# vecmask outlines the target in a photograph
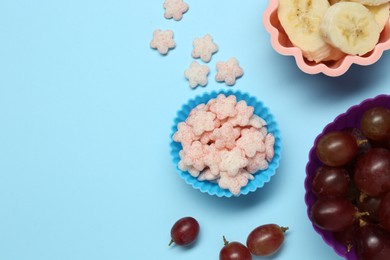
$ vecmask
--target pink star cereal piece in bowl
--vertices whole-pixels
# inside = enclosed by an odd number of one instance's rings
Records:
[[[276,172],[281,156],[281,141],[278,126],[273,116],[263,104],[247,94],[237,91],[230,91],[220,90],[198,96],[188,101],[178,112],[173,124],[170,144],[172,160],[181,178],[188,184],[204,193],[221,197],[228,197],[245,195],[264,186]],[[246,124],[234,126],[229,121],[237,115],[236,105],[244,103],[253,108],[251,113],[247,114]],[[267,139],[267,135],[274,136],[274,142]],[[251,133],[246,137],[246,132]],[[267,155],[267,148],[270,150]]]
[[[175,47],[175,42],[173,39],[173,31],[169,30],[161,31],[163,30],[158,29],[153,32],[153,38],[150,43],[150,47],[154,49],[157,49],[159,53],[164,55],[168,53],[169,49],[171,49]]]
[[[182,0],[165,0],[163,6],[165,10],[164,15],[164,16],[166,19],[170,19],[172,18],[177,21],[181,20],[183,16],[184,13],[188,11],[189,7],[187,3],[186,3]]]
[[[279,0],[270,0],[269,5],[265,11],[263,17],[263,23],[266,29],[270,33],[271,39],[271,43],[274,50],[280,54],[294,57],[297,65],[300,70],[308,74],[317,74],[322,73],[327,76],[334,77],[340,76],[346,73],[353,63],[354,64],[365,66],[375,63],[382,55],[384,51],[390,49],[390,19],[385,23],[384,27],[379,36],[379,40],[374,48],[370,51],[361,56],[357,55],[340,55],[340,51],[335,48],[327,56],[332,58],[316,62],[314,60],[310,60],[310,55],[304,55],[301,49],[297,47],[293,44],[285,30],[281,24],[278,15]],[[328,1],[332,4],[340,1]]]

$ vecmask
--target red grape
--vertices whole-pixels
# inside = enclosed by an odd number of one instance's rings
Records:
[[[321,137],[316,147],[316,153],[319,160],[326,165],[331,166],[341,166],[346,164],[354,158],[357,153],[358,147],[357,143],[354,137],[349,133],[345,131],[333,131],[335,132],[330,132]]]
[[[248,248],[251,253],[257,256],[268,256],[273,254],[279,250],[284,241],[284,232],[289,228],[285,227],[281,227],[275,224],[265,224],[267,225],[262,225],[254,229],[248,236],[246,244]]]
[[[389,232],[390,232],[390,191],[383,196],[381,203],[379,207],[379,219],[382,226]]]
[[[355,243],[356,247],[356,252],[360,260],[382,260],[389,259],[389,255],[385,258],[384,252],[388,253],[390,249],[390,235],[386,232],[380,226],[373,224],[365,224],[357,230]]]
[[[390,110],[384,107],[375,107],[365,111],[361,119],[361,129],[364,135],[370,139],[376,141],[386,141],[389,133],[390,133]]]
[[[335,232],[343,231],[354,223],[354,222],[359,216],[357,208],[351,202],[344,198],[336,198],[324,197],[318,199],[313,205],[310,211],[311,218],[314,224],[318,227],[325,230]]]
[[[349,191],[350,177],[348,172],[345,168],[338,167],[320,166],[316,171],[313,179],[311,183],[311,189],[314,194],[318,197],[330,196],[333,197],[346,197]]]
[[[250,252],[246,246],[239,242],[228,242],[223,236],[224,242],[224,246],[221,250],[219,255],[219,259],[222,260],[252,260],[252,256]]]
[[[368,151],[359,158],[356,165],[354,177],[354,180],[358,189],[367,194],[371,196],[376,197],[383,195],[386,191],[390,190],[390,151],[385,149],[379,148],[373,148]]]
[[[173,226],[171,230],[171,240],[169,244],[170,246],[173,242],[176,244],[182,246],[188,245],[195,241],[198,235],[200,227],[198,222],[197,221],[197,220],[192,217],[184,217],[180,219],[173,225]]]

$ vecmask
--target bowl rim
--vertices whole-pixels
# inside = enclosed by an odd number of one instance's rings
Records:
[[[342,75],[348,71],[352,64],[355,64],[363,66],[367,66],[372,64],[379,60],[385,50],[390,49],[390,39],[384,42],[379,42],[369,56],[361,56],[347,55],[338,67],[332,68],[323,63],[318,63],[311,66],[306,63],[300,49],[296,47],[286,47],[281,45],[278,40],[279,30],[271,24],[271,17],[278,7],[278,0],[271,0],[263,15],[263,23],[271,38],[271,44],[275,51],[284,56],[294,56],[297,66],[304,72],[308,74],[317,74],[322,73],[331,77],[337,77]],[[390,18],[382,32],[385,31],[390,34]]]
[[[185,180],[186,183],[190,185],[195,189],[199,190],[203,193],[207,193],[210,195],[214,195],[218,197],[239,197],[243,195],[246,195],[263,187],[266,183],[270,182],[271,178],[275,175],[280,163],[280,160],[282,156],[281,149],[281,137],[279,127],[277,122],[267,106],[265,106],[263,102],[259,100],[254,96],[238,90],[229,90],[222,89],[209,92],[205,92],[187,100],[177,112],[174,118],[170,136],[170,150],[171,158],[177,172],[181,178]],[[249,180],[247,185],[242,188],[246,187],[252,182],[256,184],[253,188],[242,189],[238,195],[233,195],[229,190],[216,187],[217,191],[210,191],[210,189],[202,189],[202,187],[195,184],[202,182],[197,180],[197,178],[191,176],[188,172],[184,172],[180,170],[175,162],[178,146],[181,147],[180,143],[174,141],[172,137],[177,130],[177,124],[182,121],[178,118],[182,117],[183,109],[190,107],[190,111],[197,105],[205,102],[204,100],[207,96],[207,100],[215,97],[220,94],[229,95],[235,95],[238,100],[250,100],[261,107],[261,111],[265,111],[270,119],[267,123],[267,125],[274,125],[272,132],[275,138],[274,151],[274,156],[267,169],[254,173],[255,180]],[[258,177],[260,172],[266,173],[266,179]],[[186,118],[189,114],[184,113]],[[191,181],[188,180],[188,176],[190,176]],[[189,105],[193,103],[193,106]]]
[[[344,120],[351,114],[353,114],[363,107],[373,107],[376,102],[384,100],[390,100],[390,94],[380,94],[374,97],[365,99],[358,104],[356,104],[350,107],[344,112],[336,116],[333,121],[327,124],[323,129],[316,137],[312,145],[308,154],[308,161],[305,168],[305,172],[304,187],[305,188],[304,199],[306,206],[306,210],[308,218],[315,231],[321,236],[323,241],[333,249],[339,256],[343,257],[348,260],[357,260],[356,253],[352,251],[348,253],[343,250],[346,247],[339,243],[332,237],[331,232],[326,231],[319,228],[312,223],[310,216],[310,212],[312,204],[311,200],[312,200],[314,196],[310,190],[310,181],[313,174],[311,170],[312,164],[314,164],[313,158],[317,158],[315,156],[316,151],[315,150],[316,145],[324,134],[332,130],[340,121]],[[348,256],[353,258],[348,258]]]

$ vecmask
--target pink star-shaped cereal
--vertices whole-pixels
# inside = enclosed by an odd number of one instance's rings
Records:
[[[172,18],[177,21],[181,20],[184,13],[188,11],[189,7],[183,0],[165,0],[163,6],[165,9],[164,17],[167,19],[171,19]]]
[[[212,137],[214,141],[215,139],[215,147],[219,149],[227,148],[228,149],[233,149],[236,145],[236,139],[240,136],[241,132],[239,128],[234,128],[233,125],[228,122],[224,124],[219,128],[214,129],[213,133],[212,131]]]
[[[211,131],[219,124],[215,120],[216,117],[214,113],[206,111],[200,110],[188,115],[190,116],[186,119],[186,123],[191,126],[192,126],[194,134],[198,136],[200,136],[203,132],[207,131]]]
[[[244,151],[237,147],[236,147],[230,151],[225,150],[221,151],[220,156],[221,154],[221,161],[219,166],[221,171],[227,172],[228,175],[233,176],[237,175],[240,169],[245,168],[248,162],[248,161],[245,155]]]
[[[183,171],[187,171],[189,172],[191,176],[196,177],[198,177],[200,173],[200,171],[196,169],[192,166],[190,166],[186,164],[185,164],[181,159],[178,164],[178,168]]]
[[[193,132],[192,127],[187,124],[184,122],[180,122],[177,127],[178,127],[177,133],[176,131],[173,136],[173,140],[176,142],[181,142],[181,143],[183,147],[186,146],[190,145],[196,138],[195,134]]]
[[[214,113],[215,113],[218,119],[222,120],[228,117],[232,117],[236,115],[237,111],[236,110],[236,105],[237,101],[236,100],[236,96],[232,95],[231,95],[227,97],[223,94],[219,94],[215,100],[209,106],[209,110]]]
[[[156,30],[155,30],[153,34],[153,38],[150,43],[150,47],[156,49],[157,49],[160,54],[167,54],[169,50],[170,49],[175,47],[175,42],[173,39],[173,31],[169,30],[161,31],[163,30],[158,29]]]
[[[209,69],[206,65],[202,65],[195,61],[193,61],[190,66],[186,71],[185,69],[184,75],[185,77],[189,82],[190,87],[193,88],[197,87],[198,85],[202,86],[206,86],[208,82],[208,81],[207,77],[209,73]]]
[[[231,58],[226,62],[218,62],[216,65],[217,70],[216,79],[217,81],[222,82],[224,81],[226,84],[230,86],[235,84],[236,78],[240,77],[243,75],[243,71],[241,67],[240,67],[236,58]]]
[[[257,152],[252,158],[248,158],[248,165],[246,166],[246,170],[250,173],[252,174],[255,173],[260,170],[264,170],[268,168],[268,163],[266,159],[266,154],[263,152]]]
[[[234,195],[238,195],[240,192],[241,188],[247,185],[248,183],[248,177],[249,176],[244,173],[240,173],[234,176],[232,176],[225,172],[221,172],[221,176],[218,182],[219,186],[223,189],[229,189],[230,192]]]
[[[198,58],[200,57],[202,61],[207,63],[211,60],[212,54],[217,52],[218,50],[218,46],[213,42],[213,38],[208,34],[207,34],[202,38],[195,38],[193,42],[193,46],[192,55],[193,58]]]
[[[249,125],[255,128],[260,129],[265,126],[266,126],[267,123],[266,122],[263,118],[260,117],[255,114],[253,114],[249,119],[248,125]]]
[[[192,166],[197,170],[201,171],[205,168],[204,159],[204,155],[203,146],[199,141],[195,141],[189,146],[185,148],[187,149],[182,150],[183,152],[181,156],[181,158],[184,164],[188,166]]]
[[[274,155],[274,151],[275,137],[271,134],[270,133],[266,135],[265,140],[265,144],[266,158],[269,162],[270,161],[273,159]]]
[[[219,164],[221,160],[221,151],[216,148],[214,144],[212,144],[208,146],[204,146],[205,155],[204,158],[204,162],[207,167],[209,167],[210,170],[212,174],[218,176],[219,172],[220,172],[219,165]]]
[[[235,127],[236,125],[243,126],[247,126],[249,123],[250,119],[252,116],[254,111],[254,107],[250,106],[248,106],[246,102],[243,100],[242,100],[238,102],[237,103],[235,108],[237,112],[235,116],[233,118],[229,119],[229,122],[233,124]]]
[[[248,157],[253,157],[256,153],[257,152],[264,152],[265,150],[265,146],[263,142],[263,137],[260,131],[253,131],[249,129],[243,129],[241,132],[241,136],[236,142],[237,147],[241,148],[245,153]]]

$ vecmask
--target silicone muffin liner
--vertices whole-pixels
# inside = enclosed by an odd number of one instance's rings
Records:
[[[305,189],[305,202],[307,206],[307,213],[310,220],[310,210],[316,199],[315,195],[311,191],[310,184],[314,176],[316,169],[322,165],[323,165],[316,156],[315,146],[316,147],[321,137],[330,132],[333,131],[341,130],[348,127],[360,127],[360,121],[362,116],[365,111],[373,107],[380,106],[390,108],[390,95],[380,95],[374,98],[367,99],[358,105],[353,106],[344,113],[336,117],[333,122],[329,123],[315,139],[314,144],[309,153],[309,160],[306,166],[306,176],[304,185]],[[358,260],[354,250],[347,252],[347,248],[336,240],[331,233],[318,228],[313,224],[315,231],[319,234],[328,245],[332,247],[337,254],[349,260]]]
[[[387,23],[380,36],[379,41],[373,50],[362,56],[352,55],[348,55],[337,61],[320,62],[320,63],[311,62],[304,58],[300,49],[293,46],[287,35],[281,25],[277,14],[278,0],[270,0],[270,4],[265,11],[263,17],[263,23],[266,29],[270,34],[272,47],[280,54],[288,56],[294,56],[296,63],[300,70],[308,74],[315,74],[322,73],[328,76],[335,77],[340,76],[347,72],[352,64],[356,64],[365,66],[373,64],[380,59],[384,51],[390,49],[390,19]]]
[[[268,108],[264,106],[262,102],[258,101],[253,97],[245,93],[238,91],[226,90],[221,90],[196,96],[194,99],[191,99],[185,104],[181,108],[177,113],[172,130],[170,146],[172,161],[181,178],[188,184],[204,193],[208,193],[210,195],[215,195],[219,197],[230,197],[234,196],[229,190],[220,188],[217,183],[208,181],[200,181],[196,178],[192,176],[187,172],[182,171],[177,167],[180,160],[179,153],[182,148],[181,143],[176,142],[172,139],[173,135],[177,130],[178,123],[186,120],[191,110],[201,103],[207,103],[210,99],[215,98],[220,94],[228,95],[235,95],[238,101],[245,100],[249,106],[254,106],[254,113],[264,119],[267,123],[268,132],[273,134],[275,138],[274,152],[274,156],[267,169],[254,174],[254,179],[249,181],[247,185],[241,188],[240,193],[235,196],[245,195],[258,189],[264,186],[264,184],[270,181],[272,176],[275,175],[277,169],[281,158],[281,139],[278,127],[273,115],[270,113]]]

